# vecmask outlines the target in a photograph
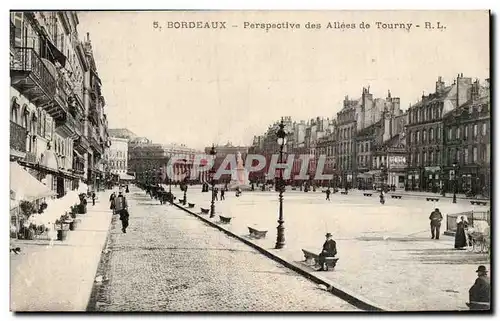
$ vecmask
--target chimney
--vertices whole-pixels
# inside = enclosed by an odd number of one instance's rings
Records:
[[[457,108],[465,103],[471,98],[470,95],[471,90],[472,86],[472,79],[470,78],[464,78],[462,73],[457,79],[457,84],[456,82],[457,88]]]
[[[436,83],[436,87],[435,89],[436,93],[440,93],[444,88],[445,85],[443,81],[442,82],[442,78],[443,77],[439,76],[437,81]]]

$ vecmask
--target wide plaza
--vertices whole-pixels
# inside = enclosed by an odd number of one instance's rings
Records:
[[[380,205],[377,193],[368,198],[360,191],[352,190],[348,195],[332,194],[331,201],[325,200],[325,194],[319,191],[313,192],[288,191],[284,193],[285,247],[280,250],[274,250],[278,215],[278,192],[245,191],[240,197],[235,197],[235,192],[226,192],[225,199],[216,201],[216,215],[212,220],[219,221],[218,215],[231,216],[232,220],[225,228],[238,235],[248,237],[248,226],[268,231],[266,238],[251,241],[295,264],[304,260],[302,248],[320,253],[326,231],[330,232],[337,243],[339,262],[334,271],[316,272],[311,267],[311,273],[330,280],[342,287],[390,310],[465,310],[468,299],[468,290],[475,280],[475,270],[479,264],[485,264],[489,268],[489,255],[455,250],[453,237],[443,235],[446,225],[446,215],[469,211],[485,211],[485,207],[472,205],[468,200],[460,199],[454,205],[451,198],[440,198],[440,202],[429,202],[422,196],[404,195],[402,199],[387,198],[385,205]],[[187,202],[196,204],[193,212],[200,212],[200,207],[210,208],[211,193],[202,193],[200,186],[189,186],[187,193]],[[429,214],[438,207],[444,216],[440,240],[431,239],[429,224]],[[172,191],[177,198],[183,198],[183,192],[172,186]]]

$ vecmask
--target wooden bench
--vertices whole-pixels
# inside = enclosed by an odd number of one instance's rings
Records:
[[[319,255],[316,253],[303,249],[302,250],[305,258],[305,262],[309,262],[314,261],[314,266],[319,265]],[[327,267],[335,268],[336,265],[339,258],[331,257],[324,257],[325,261],[327,269],[329,268]]]
[[[233,217],[227,217],[220,215],[219,214],[220,220],[220,222],[226,224],[230,223],[230,222],[232,218]]]
[[[426,198],[427,201],[438,202],[439,200],[439,198]]]
[[[372,196],[372,193],[365,193],[362,195],[370,197]]]
[[[402,199],[402,196],[400,195],[391,195],[391,198],[396,199]]]
[[[267,230],[260,230],[252,227],[248,227],[250,235],[251,236],[257,238],[265,238],[267,233]]]
[[[195,204],[193,203],[188,203],[188,207],[190,208],[194,208],[195,206]]]
[[[347,195],[349,193],[345,191],[343,191],[339,192],[343,195]]]
[[[476,205],[474,204],[478,205],[481,205],[486,206],[487,204],[487,202],[483,201],[471,201],[473,200],[470,201],[471,205]]]
[[[201,208],[201,214],[208,214],[209,213],[209,209],[203,208]]]

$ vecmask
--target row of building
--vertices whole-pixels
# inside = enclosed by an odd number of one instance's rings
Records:
[[[101,90],[102,85],[94,58],[92,44],[88,33],[82,42],[76,29],[79,24],[78,13],[69,11],[43,12],[11,12],[10,18],[10,160],[19,163],[37,179],[49,187],[61,198],[69,191],[78,188],[79,182],[84,182],[92,189],[98,189],[104,186],[106,178],[106,163],[103,156],[109,145],[108,120],[104,108],[106,103]]]
[[[483,82],[459,74],[452,84],[446,85],[440,76],[437,80],[434,93],[422,96],[421,100],[404,111],[400,108],[400,97],[393,97],[389,91],[386,98],[374,98],[369,88],[363,88],[360,98],[354,99],[345,96],[342,108],[333,119],[319,118],[297,122],[288,117],[284,117],[285,130],[287,134],[286,153],[296,155],[292,175],[298,175],[302,164],[299,155],[309,154],[309,174],[313,176],[320,155],[326,155],[325,174],[334,174],[333,182],[315,182],[321,184],[367,188],[382,183],[409,190],[430,191],[451,191],[455,183],[458,191],[489,194],[490,186],[490,97],[489,78]],[[280,150],[276,138],[279,122],[277,121],[262,135],[254,137],[253,143],[247,152],[265,155],[268,160]],[[253,181],[266,180],[267,166],[263,170],[250,174]],[[306,182],[291,180],[290,184],[302,184]]]

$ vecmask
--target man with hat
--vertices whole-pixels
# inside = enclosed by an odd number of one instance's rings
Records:
[[[469,289],[469,303],[467,303],[468,307],[472,310],[490,310],[490,281],[487,275],[488,272],[485,266],[482,265],[477,268],[478,277],[475,282],[473,286]]]
[[[436,208],[430,215],[429,219],[430,219],[431,234],[431,238],[434,239],[439,240],[440,235],[440,231],[441,221],[443,220],[443,216],[438,208]]]
[[[119,214],[120,215],[120,219],[122,222],[122,232],[126,234],[126,229],[128,226],[129,219],[128,206],[126,198],[124,196],[122,191],[119,191],[119,195],[116,197],[114,202],[115,204],[115,212]]]
[[[336,243],[332,238],[332,234],[330,233],[326,233],[325,238],[326,236],[326,240],[323,246],[322,252],[319,254],[318,263],[321,267],[318,271],[323,271],[327,270],[325,259],[325,257],[333,257],[337,254]]]

